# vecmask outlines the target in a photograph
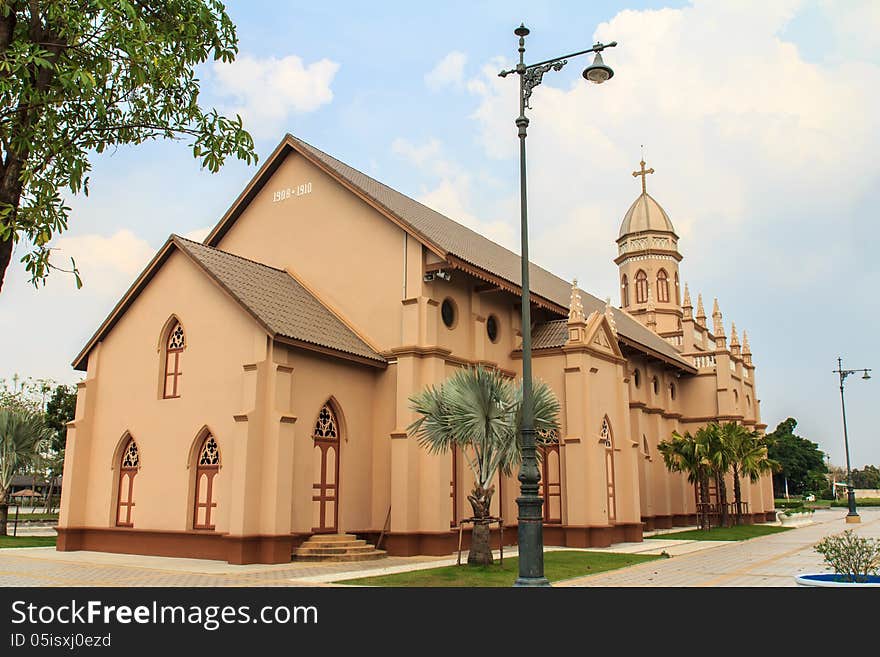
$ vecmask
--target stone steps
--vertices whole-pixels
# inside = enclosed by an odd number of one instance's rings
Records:
[[[387,555],[385,551],[377,550],[363,539],[357,539],[355,535],[345,534],[317,534],[310,537],[294,551],[293,560],[300,561],[342,562],[372,560],[383,558]]]

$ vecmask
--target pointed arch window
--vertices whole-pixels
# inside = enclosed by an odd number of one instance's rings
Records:
[[[628,277],[625,273],[622,278],[621,285],[621,303],[624,308],[629,307],[629,286]]]
[[[116,525],[120,527],[133,527],[134,489],[134,480],[140,468],[139,451],[137,444],[133,438],[129,437],[120,457],[116,512]]]
[[[180,322],[175,320],[169,329],[164,347],[164,375],[163,398],[176,398],[180,396],[180,387],[182,372],[181,365],[182,355],[186,345],[184,330]]]
[[[648,297],[648,286],[647,275],[644,270],[638,270],[636,274],[636,303],[647,303]]]
[[[669,302],[669,294],[668,275],[665,269],[660,269],[657,276],[657,296],[659,302]]]
[[[610,423],[606,415],[603,419],[600,432],[600,443],[604,443],[605,447],[606,482],[608,519],[611,524],[616,520],[616,494],[615,490],[616,482],[613,441],[613,435]]]
[[[536,430],[536,444],[540,458],[541,479],[539,483],[539,495],[544,499],[543,510],[544,523],[549,524],[558,524],[562,523],[561,502],[561,468],[560,443],[558,430],[554,428]]]
[[[600,442],[604,444],[608,448],[612,447],[612,437],[610,425],[607,416],[603,420],[601,427],[600,434]]]
[[[649,444],[648,443],[646,435],[643,434],[643,444],[644,456],[646,460],[651,460]]]
[[[215,479],[221,465],[221,458],[219,449],[216,439],[212,434],[207,433],[196,456],[196,471],[193,516],[193,529],[215,530],[215,510],[217,506],[217,499],[215,487]]]

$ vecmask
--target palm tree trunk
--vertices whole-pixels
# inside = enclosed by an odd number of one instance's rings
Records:
[[[493,559],[490,543],[490,523],[488,519],[479,519],[474,522],[471,539],[471,544],[468,556],[468,565],[492,565]]]
[[[0,536],[7,536],[8,505],[8,489],[4,489],[0,485]]]
[[[742,500],[740,480],[739,476],[738,465],[734,463],[733,468],[734,490],[735,503],[736,525],[742,525]]]
[[[726,483],[723,474],[716,474],[716,480],[719,493],[719,498],[721,521],[721,526],[726,528],[729,524],[729,517],[727,503],[727,496]]]

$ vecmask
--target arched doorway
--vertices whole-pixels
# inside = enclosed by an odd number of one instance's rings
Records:
[[[312,531],[316,533],[336,533],[338,529],[339,467],[340,427],[337,415],[329,401],[321,407],[312,435],[315,449],[314,456],[313,511],[313,524]]]

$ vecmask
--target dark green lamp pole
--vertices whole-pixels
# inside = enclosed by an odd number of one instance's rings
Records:
[[[519,39],[519,62],[515,68],[499,72],[500,78],[517,72],[520,82],[519,104],[520,113],[515,122],[520,140],[521,232],[522,346],[523,403],[521,425],[522,464],[518,476],[521,486],[521,495],[517,498],[518,512],[518,534],[519,576],[514,586],[550,586],[544,574],[543,559],[543,498],[538,495],[540,478],[536,455],[532,397],[531,333],[526,176],[526,155],[525,142],[529,120],[525,114],[533,88],[541,84],[544,73],[552,70],[559,71],[572,57],[592,52],[596,53],[593,63],[583,71],[583,78],[598,85],[611,78],[614,72],[602,61],[601,50],[616,46],[616,42],[605,44],[598,43],[589,49],[529,65],[524,64],[525,38],[531,31],[522,24],[513,31]]]
[[[869,374],[871,369],[866,369],[844,370],[842,367],[842,359],[838,356],[838,369],[832,372],[839,374],[840,384],[840,391],[843,421],[843,425],[846,455],[847,477],[848,511],[846,518],[846,523],[860,523],[860,517],[857,512],[855,498],[854,490],[852,482],[846,420],[844,394],[844,382],[847,376],[862,371],[864,376],[860,377],[866,380],[871,378]]]

